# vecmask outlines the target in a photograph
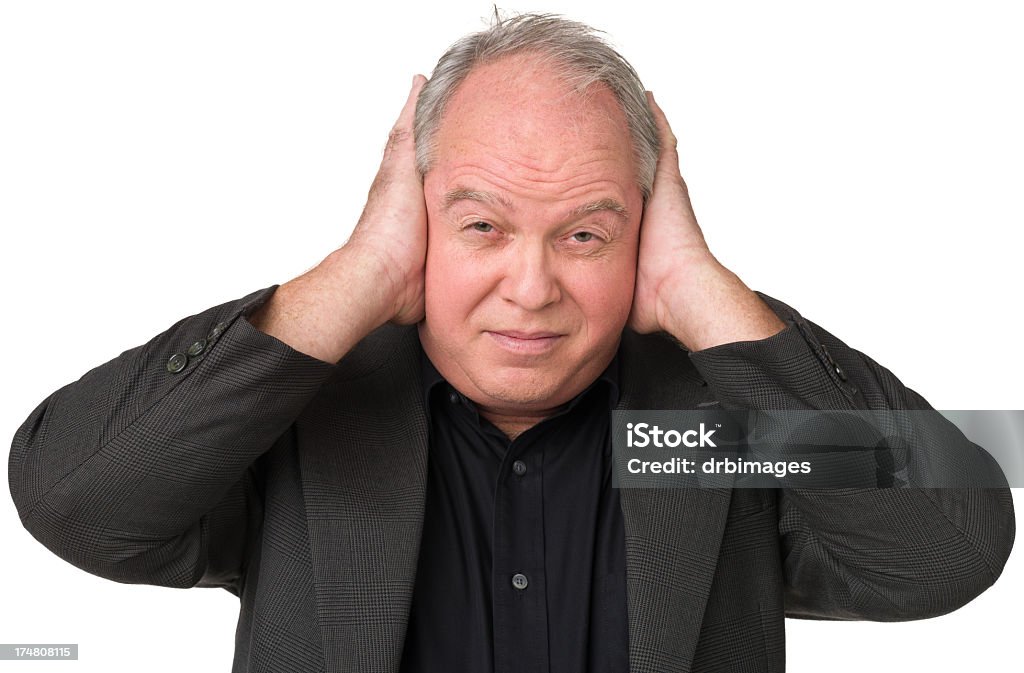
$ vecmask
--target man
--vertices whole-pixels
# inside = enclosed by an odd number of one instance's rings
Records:
[[[114,580],[176,586],[224,586],[241,598],[235,670],[781,670],[784,615],[837,619],[908,619],[943,614],[970,600],[998,578],[1013,541],[1014,521],[1008,491],[631,489],[610,488],[609,410],[667,408],[928,409],[927,404],[886,370],[777,301],[755,294],[710,254],[692,213],[668,122],[627,65],[576,23],[525,15],[457,44],[442,58],[429,83],[417,76],[391,136],[364,212],[350,241],[302,277],[191,317],[57,392],[32,413],[14,440],[10,485],[23,522],[40,541],[77,566]]]

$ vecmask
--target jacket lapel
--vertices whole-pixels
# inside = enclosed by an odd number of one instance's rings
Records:
[[[731,497],[729,488],[623,488],[620,493],[625,529],[630,648],[630,669],[632,673],[651,673],[669,671],[690,671],[717,560]],[[662,337],[642,336],[626,331],[620,356],[622,388],[617,410],[694,409],[699,402],[708,401],[708,391],[685,355],[681,356],[678,347]]]
[[[296,424],[317,604],[328,671],[396,672],[399,668],[413,592],[425,504],[428,430],[422,399],[418,336],[415,329],[386,327],[367,338],[340,368]],[[631,672],[690,671],[717,559],[731,494],[728,488],[632,488],[620,492],[625,528]],[[707,399],[707,392],[687,357],[663,337],[641,336],[626,331],[622,341],[619,409],[690,409]]]
[[[321,627],[327,671],[393,672],[399,669],[415,579],[425,503],[428,429],[421,396],[418,340],[416,330],[386,326],[357,346],[362,352],[344,360],[337,373],[299,421],[299,456],[313,565],[318,621]]]

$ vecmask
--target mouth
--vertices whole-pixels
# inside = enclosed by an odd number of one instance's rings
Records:
[[[518,354],[531,355],[543,354],[555,348],[566,335],[550,332],[495,331],[487,331],[486,333],[497,345],[505,350]]]

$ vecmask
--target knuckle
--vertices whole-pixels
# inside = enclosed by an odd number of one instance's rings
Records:
[[[409,129],[404,127],[394,127],[389,133],[387,146],[389,150],[394,150],[397,146],[401,144],[411,137],[411,133]]]

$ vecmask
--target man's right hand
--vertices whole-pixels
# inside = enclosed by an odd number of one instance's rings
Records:
[[[416,74],[405,106],[390,133],[381,164],[359,221],[348,242],[325,259],[315,268],[279,287],[267,303],[248,318],[253,326],[306,354],[327,362],[337,362],[368,333],[387,322],[414,324],[424,316],[424,271],[427,235],[427,217],[421,180],[415,165],[413,126],[416,102],[426,78]]]

